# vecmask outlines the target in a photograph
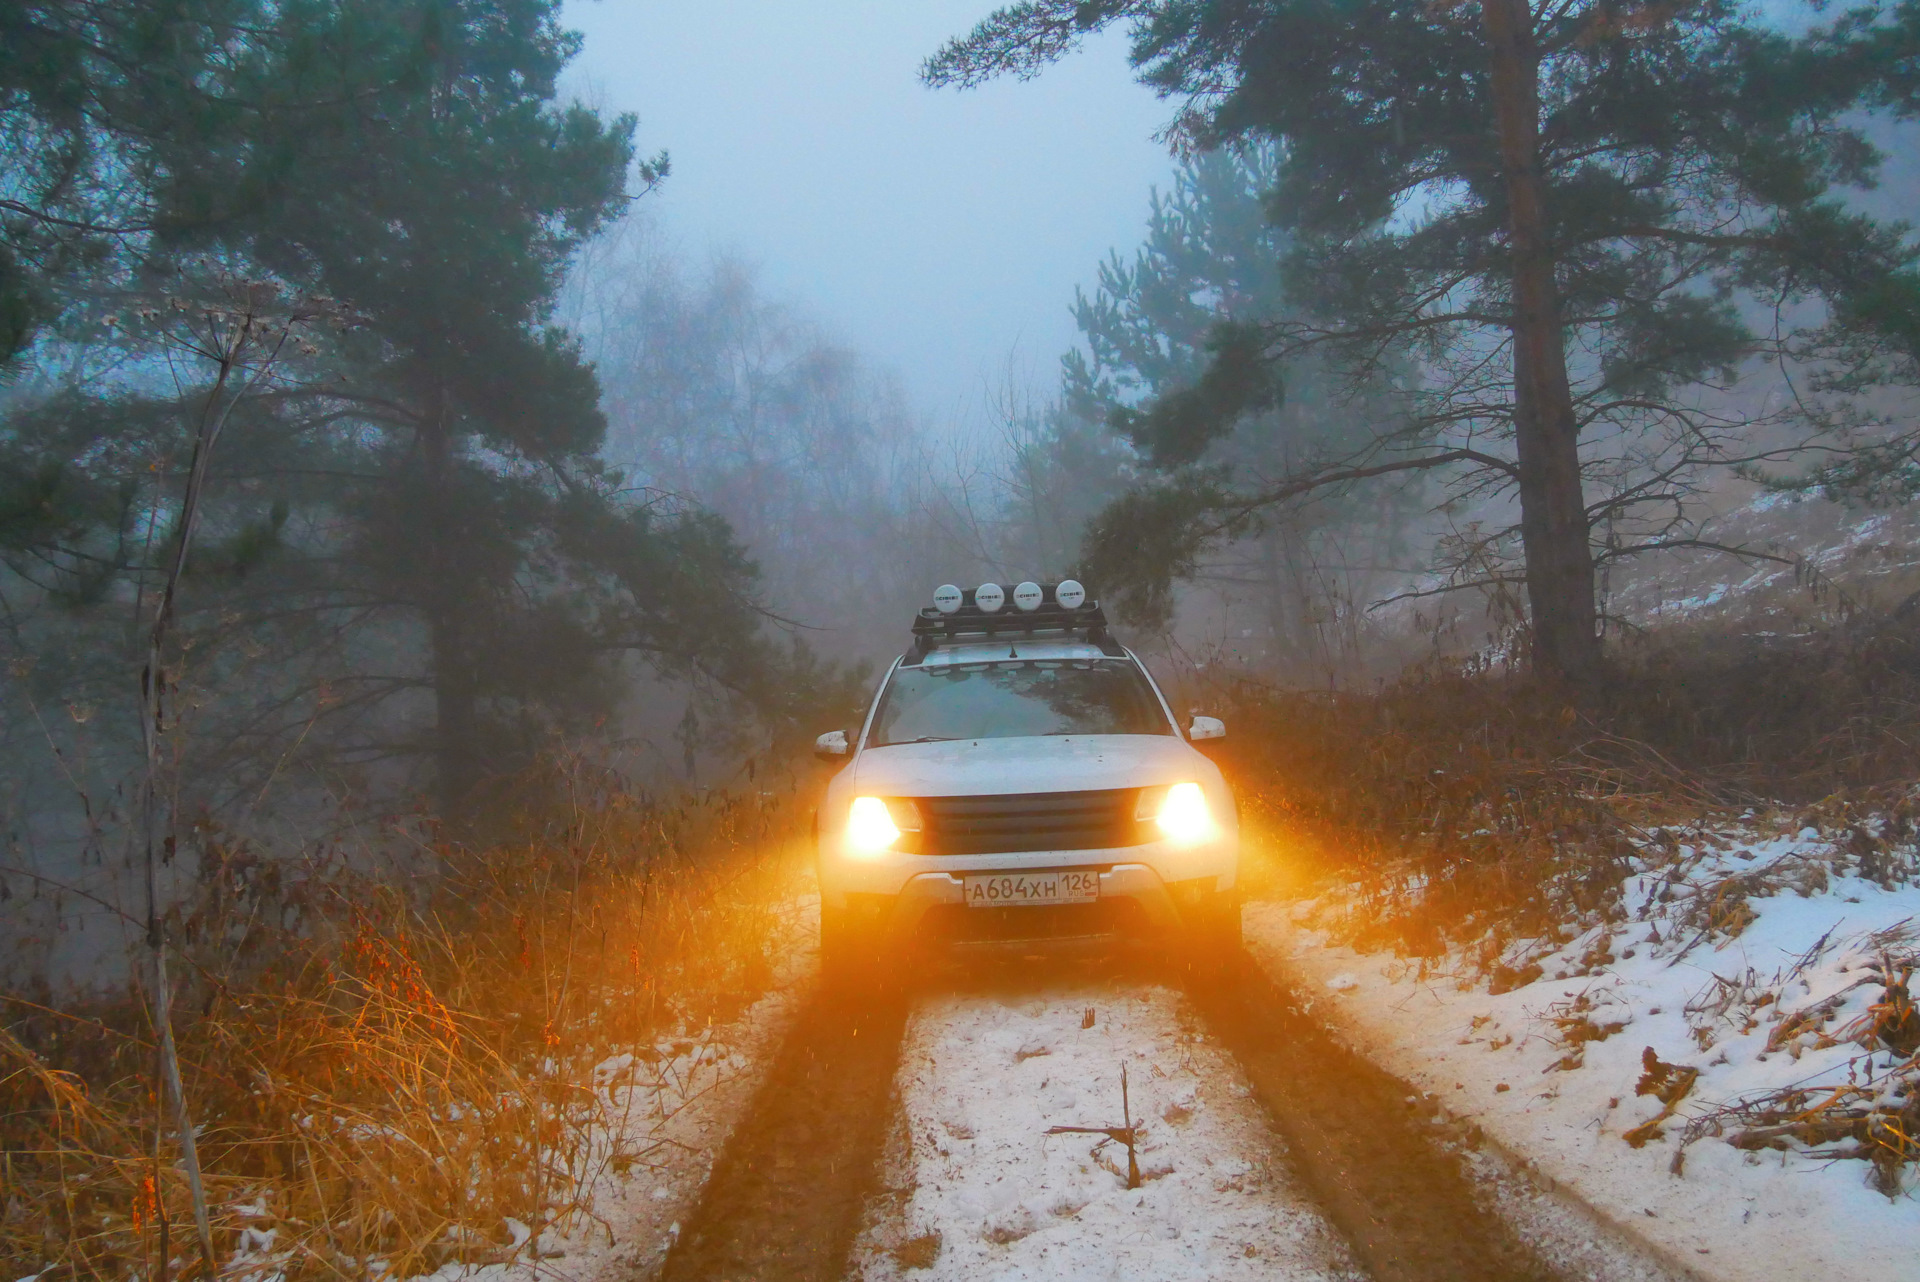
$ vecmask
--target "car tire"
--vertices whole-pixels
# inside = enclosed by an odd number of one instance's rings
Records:
[[[823,978],[831,987],[846,988],[870,983],[874,974],[877,951],[872,932],[845,909],[834,909],[822,905],[820,921],[820,947]]]
[[[1235,969],[1241,950],[1242,941],[1240,900],[1236,891],[1215,892],[1190,910],[1184,949],[1187,969],[1198,978],[1222,979]]]

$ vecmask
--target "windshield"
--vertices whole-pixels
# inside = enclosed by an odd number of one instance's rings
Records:
[[[1130,659],[1011,661],[896,670],[876,716],[868,746],[947,740],[1060,735],[1132,734],[1167,735],[1173,732],[1143,673]]]

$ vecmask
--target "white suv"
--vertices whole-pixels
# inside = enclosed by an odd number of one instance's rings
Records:
[[[818,737],[816,754],[848,763],[829,783],[816,822],[823,955],[830,969],[846,971],[876,947],[919,938],[982,940],[1154,932],[1188,941],[1197,958],[1223,959],[1238,942],[1238,821],[1234,799],[1217,766],[1188,742],[1221,738],[1224,728],[1213,718],[1195,717],[1184,734],[1143,664],[1109,635],[1103,612],[1069,579],[1057,585],[1019,584],[1011,596],[992,583],[967,592],[944,586],[913,622],[914,647],[890,667],[858,732],[834,731]]]

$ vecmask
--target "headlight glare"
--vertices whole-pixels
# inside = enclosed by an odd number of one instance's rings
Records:
[[[1142,790],[1135,816],[1142,821],[1152,820],[1166,838],[1185,843],[1202,841],[1214,835],[1216,830],[1204,791],[1198,783],[1182,782],[1167,786],[1156,786]]]
[[[893,820],[884,801],[880,798],[863,796],[855,799],[851,807],[847,829],[847,844],[849,852],[857,856],[874,856],[887,849],[900,837],[900,830]]]

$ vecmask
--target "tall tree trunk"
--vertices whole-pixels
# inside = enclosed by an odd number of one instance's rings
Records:
[[[1582,684],[1595,676],[1600,657],[1596,626],[1594,569],[1578,457],[1578,429],[1569,383],[1539,153],[1538,55],[1528,0],[1482,0],[1483,25],[1490,45],[1494,113],[1507,196],[1513,284],[1514,411],[1521,505],[1521,527],[1536,671]]]
[[[467,634],[461,574],[456,562],[460,523],[459,500],[455,490],[453,443],[443,394],[436,387],[419,433],[425,488],[423,611],[429,634],[435,704],[434,757],[439,812],[443,822],[458,830],[479,781],[475,677]]]

